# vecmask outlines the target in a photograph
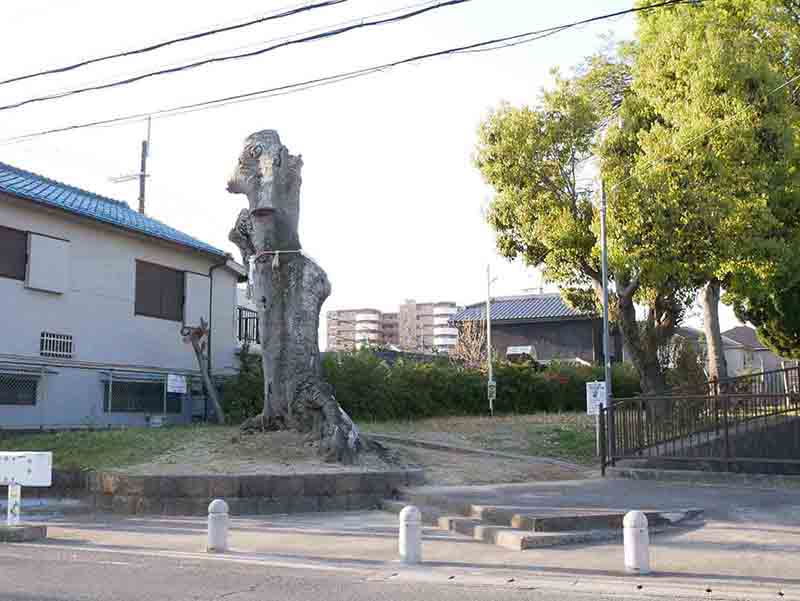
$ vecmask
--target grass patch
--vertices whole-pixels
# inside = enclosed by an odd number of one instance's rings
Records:
[[[381,433],[415,437],[431,441],[534,456],[559,458],[583,464],[593,464],[596,460],[595,425],[594,418],[581,413],[568,413],[548,414],[539,414],[493,417],[450,417],[434,418],[415,421],[408,420],[400,421],[376,422],[362,425],[366,432]]]
[[[154,428],[131,428],[115,430],[81,431],[28,434],[5,434],[0,440],[0,451],[52,451],[54,467],[62,469],[97,469],[128,466],[148,461],[158,456],[173,450],[196,438],[205,436],[209,428],[198,426]]]

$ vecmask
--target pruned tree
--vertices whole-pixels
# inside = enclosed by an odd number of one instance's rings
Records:
[[[244,258],[251,263],[253,297],[259,313],[264,381],[264,401],[262,413],[246,421],[241,427],[248,431],[291,428],[307,433],[319,442],[319,452],[326,461],[352,462],[366,444],[366,440],[335,398],[331,387],[322,379],[318,335],[320,309],[332,290],[325,270],[302,252],[298,230],[299,219],[302,158],[290,154],[275,130],[263,130],[248,136],[228,186],[228,192],[245,195],[249,207],[240,212],[229,238],[240,248]]]
[[[455,326],[458,332],[457,341],[450,353],[450,358],[455,361],[465,366],[473,368],[477,368],[484,364],[486,360],[486,330],[485,321],[479,320],[457,322]]]
[[[209,329],[207,321],[201,317],[199,326],[182,326],[181,333],[184,342],[191,345],[194,351],[198,364],[201,377],[207,396],[211,403],[218,423],[225,424],[225,414],[210,372],[207,350]]]

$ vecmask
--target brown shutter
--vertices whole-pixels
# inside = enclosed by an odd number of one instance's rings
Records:
[[[26,276],[27,254],[27,233],[23,231],[13,229],[0,226],[0,277],[4,277],[16,279],[25,281]]]
[[[176,321],[182,321],[183,317],[184,273],[166,268],[161,268],[161,313],[164,318]]]
[[[136,278],[135,313],[142,315],[177,321],[183,321],[184,272],[141,261],[136,261]]]
[[[136,278],[135,313],[148,316],[159,317],[161,313],[160,284],[160,273],[157,266],[146,262],[136,261]]]

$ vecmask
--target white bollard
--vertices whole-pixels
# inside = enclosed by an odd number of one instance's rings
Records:
[[[624,558],[625,572],[643,575],[650,573],[649,548],[649,538],[648,521],[646,515],[640,511],[630,511],[623,518]]]
[[[209,504],[208,511],[208,529],[207,552],[226,552],[228,548],[229,508],[227,503],[221,499],[215,499]]]
[[[399,515],[399,551],[401,562],[408,564],[416,564],[421,562],[422,558],[422,517],[418,508],[410,505],[403,508]]]

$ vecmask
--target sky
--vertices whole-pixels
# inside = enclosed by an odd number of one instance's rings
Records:
[[[625,40],[635,33],[635,19],[627,15],[512,48],[441,58],[295,94],[153,120],[147,198],[147,214],[240,257],[227,235],[246,198],[226,193],[225,186],[247,134],[264,129],[276,129],[292,153],[304,156],[300,233],[303,247],[328,273],[334,291],[322,310],[365,307],[391,311],[406,299],[474,303],[486,297],[486,265],[493,270],[492,295],[516,294],[543,285],[537,271],[499,257],[483,214],[493,194],[471,162],[478,125],[493,107],[504,101],[517,105],[536,103],[542,87],[552,84],[552,68],[567,73],[605,43],[603,35]],[[0,138],[124,114],[141,113],[295,82],[382,63],[417,54],[548,27],[630,8],[632,0],[472,0],[398,23],[353,31],[330,39],[284,48],[258,57],[208,66],[112,89],[0,111]],[[111,2],[105,0],[7,0],[0,46],[3,79],[236,22],[307,2],[296,0],[163,1]],[[228,54],[267,45],[277,38],[421,3],[417,0],[350,0],[341,4],[136,56],[0,87],[0,104],[123,77],[202,57]],[[144,121],[112,127],[97,127],[37,138],[19,144],[0,144],[0,160],[138,206],[138,183],[111,183],[111,177],[137,172]],[[722,306],[722,330],[738,325],[730,310]],[[700,328],[699,316],[693,314],[687,323]]]

